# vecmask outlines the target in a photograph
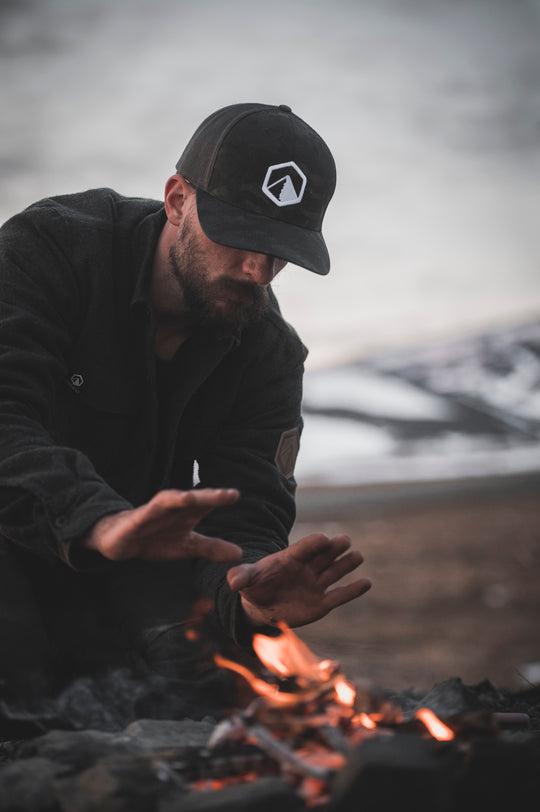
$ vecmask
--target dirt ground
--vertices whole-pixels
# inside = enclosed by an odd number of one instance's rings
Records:
[[[335,612],[298,633],[320,657],[338,659],[347,675],[367,678],[383,689],[402,690],[406,688],[429,689],[437,681],[456,676],[469,686],[488,678],[498,688],[521,689],[528,685],[519,671],[525,663],[540,662],[540,497],[532,492],[455,497],[444,502],[380,507],[363,516],[326,521],[298,520],[293,532],[293,540],[316,530],[333,534],[344,532],[353,538],[353,546],[364,554],[363,573],[374,582],[369,594]]]

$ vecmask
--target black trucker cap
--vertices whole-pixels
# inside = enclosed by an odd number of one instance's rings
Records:
[[[336,172],[333,158],[326,144],[316,132],[285,105],[276,106],[254,103],[243,103],[224,107],[206,118],[193,135],[176,166],[176,170],[196,188],[198,217],[204,233],[213,241],[228,246],[278,257],[325,276],[330,270],[329,256],[321,231],[324,214],[335,188]]]

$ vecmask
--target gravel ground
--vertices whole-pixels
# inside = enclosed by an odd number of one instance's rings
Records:
[[[488,678],[497,687],[517,690],[526,688],[533,672],[524,665],[540,662],[540,637],[538,623],[540,612],[540,502],[535,492],[458,494],[439,502],[375,505],[364,516],[318,521],[303,519],[295,525],[294,539],[316,530],[348,533],[365,556],[364,574],[373,580],[373,589],[360,600],[334,611],[331,615],[299,633],[319,656],[338,659],[349,677],[362,676],[372,680],[383,689],[400,690],[410,687],[427,690],[436,682],[454,676],[471,685]]]

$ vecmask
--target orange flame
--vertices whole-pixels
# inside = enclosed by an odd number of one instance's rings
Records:
[[[352,707],[356,696],[356,692],[352,685],[340,677],[336,682],[334,687],[337,699],[343,705]]]
[[[377,727],[376,723],[367,713],[362,713],[357,716],[355,716],[353,721],[357,720],[362,726],[368,729],[374,729]]]
[[[330,678],[335,670],[335,664],[328,660],[319,661],[313,653],[295,634],[284,622],[279,624],[281,635],[277,637],[270,637],[260,634],[253,635],[253,647],[257,655],[263,664],[276,675],[283,677],[296,676],[308,681],[324,682]]]
[[[258,678],[248,669],[240,664],[223,657],[216,653],[213,658],[217,665],[236,672],[245,678],[255,691],[255,692],[280,705],[287,706],[298,704],[299,699],[299,695],[283,692],[279,692],[278,687],[270,684]]]
[[[247,668],[218,654],[213,655],[217,665],[234,671],[244,677],[256,693],[281,706],[291,706],[316,698],[322,692],[334,686],[336,700],[344,706],[353,706],[355,695],[354,688],[337,674],[338,664],[329,660],[319,661],[316,656],[294,633],[285,623],[279,623],[281,634],[277,637],[271,637],[261,634],[254,634],[253,647],[262,663],[278,677],[294,677],[297,685],[301,690],[294,693],[281,692],[278,687],[259,678]]]
[[[423,722],[423,723],[433,737],[441,741],[448,741],[455,738],[453,731],[440,720],[432,711],[427,708],[421,708],[415,714],[418,719]]]

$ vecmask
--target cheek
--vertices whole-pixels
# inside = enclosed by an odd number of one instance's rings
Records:
[[[211,243],[207,248],[205,255],[210,274],[214,278],[218,279],[223,275],[230,275],[235,276],[241,267],[243,254],[237,249],[226,246],[219,245],[215,243]]]

